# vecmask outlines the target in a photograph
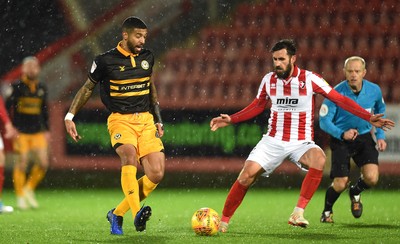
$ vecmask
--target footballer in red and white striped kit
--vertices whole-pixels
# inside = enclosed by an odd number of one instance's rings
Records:
[[[227,231],[229,222],[234,213],[241,203],[248,189],[260,175],[268,176],[287,158],[300,167],[307,167],[308,171],[303,181],[300,192],[300,196],[293,212],[290,216],[288,223],[294,226],[308,227],[309,223],[304,217],[304,210],[319,186],[326,157],[322,149],[313,142],[314,131],[313,127],[314,121],[314,95],[320,94],[332,101],[344,109],[380,128],[389,129],[394,126],[394,121],[382,118],[382,114],[372,115],[352,100],[338,93],[318,74],[298,68],[295,64],[296,58],[296,48],[292,40],[285,39],[276,43],[271,50],[272,54],[274,71],[267,74],[262,80],[256,97],[251,104],[242,110],[232,115],[223,114],[211,120],[210,125],[212,132],[222,127],[248,120],[262,113],[268,104],[271,104],[271,112],[268,124],[268,131],[254,148],[246,160],[242,170],[229,192],[223,209],[220,228],[221,233]]]

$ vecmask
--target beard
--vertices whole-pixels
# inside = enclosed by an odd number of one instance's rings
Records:
[[[141,51],[142,47],[143,46],[136,46],[132,43],[128,41],[127,44],[127,46],[131,53],[136,54],[137,54]]]
[[[280,68],[276,67],[275,68],[275,74],[276,72],[278,78],[283,79],[287,79],[289,76],[292,70],[292,66],[290,61],[286,69],[283,69],[279,67]]]
[[[27,79],[29,80],[33,80],[31,81],[36,80],[38,79],[38,74],[34,73],[31,72],[30,74],[29,72],[25,74]]]

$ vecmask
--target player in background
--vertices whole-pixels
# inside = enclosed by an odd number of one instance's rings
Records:
[[[30,56],[23,59],[22,66],[22,75],[21,79],[12,84],[12,92],[6,103],[8,109],[14,125],[19,133],[18,137],[13,141],[13,147],[16,154],[16,161],[14,165],[13,176],[14,187],[17,198],[17,207],[22,210],[28,209],[29,207],[38,208],[39,206],[35,196],[35,189],[45,176],[49,163],[48,146],[48,142],[50,138],[49,127],[49,121],[47,97],[47,87],[44,82],[39,81],[39,77],[41,68],[38,58]],[[32,155],[33,165],[27,178],[26,173],[27,167],[30,159],[29,155]]]
[[[1,127],[3,127],[5,131],[4,132],[4,138],[8,139],[12,139],[16,137],[17,136],[17,132],[11,122],[4,104],[3,98],[1,96],[0,98],[0,119]],[[9,206],[3,205],[2,198],[2,196],[4,180],[5,161],[4,146],[3,140],[1,134],[0,137],[0,214],[2,213],[6,213],[13,212],[13,207]]]
[[[234,213],[241,203],[250,187],[260,175],[268,176],[287,158],[300,167],[304,166],[309,169],[301,185],[299,199],[288,221],[289,225],[306,227],[310,224],[304,217],[304,211],[320,183],[326,158],[322,149],[313,142],[314,106],[314,97],[316,93],[324,96],[348,111],[378,127],[389,129],[394,126],[394,122],[388,119],[382,119],[383,114],[372,115],[352,100],[339,94],[322,78],[313,72],[301,69],[295,65],[296,57],[296,48],[293,41],[285,39],[278,42],[271,48],[274,71],[265,75],[260,84],[257,95],[253,102],[242,110],[232,115],[222,114],[218,117],[213,118],[210,123],[211,130],[215,131],[222,127],[248,120],[262,113],[265,109],[268,103],[272,103],[268,127],[268,131],[250,153],[237,179],[234,183],[229,192],[222,212],[220,229],[221,233],[227,231],[229,222]]]
[[[349,192],[351,203],[351,212],[355,218],[360,218],[363,210],[360,196],[361,192],[374,186],[377,184],[379,175],[378,164],[378,150],[383,152],[386,148],[385,135],[383,129],[377,128],[375,131],[376,143],[372,135],[372,125],[369,123],[349,113],[328,100],[325,99],[320,109],[320,128],[326,132],[331,136],[330,145],[332,153],[331,159],[332,161],[330,176],[333,180],[332,184],[328,188],[326,192],[324,209],[321,218],[321,222],[328,223],[333,223],[333,206],[340,195],[347,187],[349,183],[350,163],[350,157],[361,170],[361,175],[357,182],[350,186]],[[386,108],[380,87],[364,78],[367,71],[365,62],[363,58],[357,56],[353,56],[346,59],[343,69],[346,79],[336,86],[335,90],[341,94],[348,97],[357,103],[367,111],[371,113],[384,114]]]
[[[116,47],[96,57],[89,72],[87,80],[76,95],[65,118],[65,125],[68,133],[76,142],[81,138],[77,132],[75,124],[72,119],[89,99],[95,87],[99,82],[102,102],[112,114],[108,117],[108,129],[111,139],[111,143],[121,161],[121,183],[125,198],[119,205],[108,212],[107,218],[111,225],[110,230],[111,234],[122,235],[123,216],[130,209],[134,219],[134,224],[137,231],[145,231],[146,223],[152,214],[150,206],[140,207],[140,201],[144,200],[156,187],[163,177],[165,164],[164,148],[161,139],[164,132],[155,85],[151,78],[154,61],[153,53],[149,50],[143,48],[147,37],[148,29],[145,23],[137,17],[129,17],[122,24],[122,39]],[[137,180],[137,168],[139,163],[143,166],[145,175]]]

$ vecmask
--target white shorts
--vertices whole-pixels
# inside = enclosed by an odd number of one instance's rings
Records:
[[[3,150],[4,148],[4,143],[1,136],[0,137],[0,150]]]
[[[288,159],[297,165],[299,168],[304,169],[299,161],[302,156],[311,148],[318,148],[322,150],[314,141],[302,141],[288,142],[276,139],[265,134],[263,137],[253,149],[246,160],[254,161],[262,166],[266,172],[261,175],[263,176],[267,176],[271,174],[285,159]]]

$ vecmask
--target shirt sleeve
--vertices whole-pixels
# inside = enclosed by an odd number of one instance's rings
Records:
[[[264,111],[267,103],[266,99],[256,98],[255,98],[252,103],[240,111],[232,115],[230,115],[232,124],[233,123],[237,123],[248,120],[255,117],[260,114]]]
[[[325,95],[327,98],[343,109],[369,122],[372,115],[354,101],[351,99],[338,93],[336,90],[332,89],[329,93]]]
[[[341,136],[344,131],[337,126],[335,125],[334,121],[335,115],[336,117],[337,108],[336,104],[327,99],[325,99],[322,104],[319,113],[319,124],[321,129],[330,135],[340,140],[342,140]]]
[[[96,84],[103,80],[105,73],[104,67],[101,56],[97,56],[94,60],[88,74],[89,79]]]
[[[8,124],[6,123],[10,122],[10,119],[8,115],[7,110],[5,106],[3,98],[0,95],[0,120],[2,121],[3,125]]]
[[[383,98],[382,93],[380,88],[378,88],[377,91],[377,97],[374,109],[374,113],[377,114],[384,114],[386,110],[386,106]],[[380,128],[376,128],[376,130],[375,135],[377,139],[385,139],[385,135],[384,130],[383,130]]]
[[[266,80],[265,76],[259,87],[257,95],[253,102],[246,107],[240,111],[232,115],[230,115],[231,119],[231,123],[237,123],[248,120],[255,117],[260,114],[264,111],[266,106],[269,99],[267,101],[267,96],[265,88],[265,78]]]

